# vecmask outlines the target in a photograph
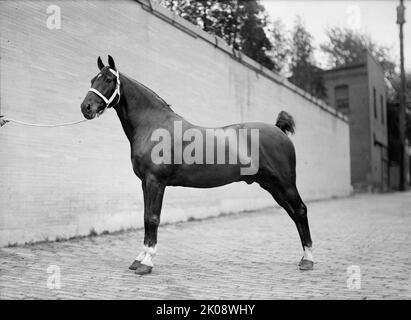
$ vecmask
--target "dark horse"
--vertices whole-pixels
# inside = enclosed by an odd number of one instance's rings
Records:
[[[97,64],[100,71],[91,81],[91,87],[81,105],[81,110],[85,118],[92,119],[101,114],[108,108],[113,107],[116,111],[131,147],[131,159],[134,172],[141,179],[144,198],[144,224],[145,230],[144,249],[135,259],[130,268],[138,274],[146,274],[151,272],[153,267],[152,258],[156,253],[157,235],[165,186],[179,186],[201,188],[217,187],[234,182],[243,181],[249,184],[255,182],[271,194],[278,204],[284,208],[296,225],[304,251],[304,255],[299,264],[301,270],[313,270],[312,244],[307,217],[307,209],[296,188],[296,163],[294,147],[286,132],[294,133],[294,122],[292,117],[284,111],[280,112],[275,125],[263,123],[242,123],[219,128],[206,128],[193,125],[174,112],[165,101],[145,86],[117,71],[113,58],[108,56],[109,65],[105,67],[99,56]],[[203,152],[203,144],[207,141],[210,130],[217,130],[224,135],[222,150],[215,146],[208,150],[213,153]],[[251,159],[248,173],[243,172],[244,162],[253,143],[252,132],[257,132],[257,159]],[[244,132],[246,136],[246,151],[238,149],[241,143],[237,144]],[[196,139],[197,147],[193,148],[193,141],[186,138],[186,132]],[[224,161],[218,160],[216,164],[214,150],[218,157],[222,156]],[[162,151],[155,154],[154,149],[159,149],[159,144],[163,146]],[[188,159],[183,161],[181,153],[184,148],[184,154]],[[224,156],[230,157],[230,162],[226,164]],[[172,138],[168,140],[167,131]],[[180,139],[182,131],[185,137]],[[224,144],[233,140],[232,144]],[[167,149],[167,141],[171,145]]]

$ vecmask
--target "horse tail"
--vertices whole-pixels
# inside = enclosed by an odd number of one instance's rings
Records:
[[[295,133],[295,123],[293,117],[288,113],[284,111],[281,111],[278,115],[275,125],[280,128],[283,132],[287,134],[289,132],[293,134]]]

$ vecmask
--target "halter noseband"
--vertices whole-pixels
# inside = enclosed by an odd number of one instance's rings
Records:
[[[106,104],[105,108],[103,109],[110,108],[110,105],[118,94],[118,100],[116,104],[117,105],[120,101],[120,83],[119,72],[114,70],[110,68],[109,71],[115,75],[116,77],[116,88],[115,90],[109,99],[108,99],[101,93],[97,90],[93,88],[91,88],[88,90],[99,96]]]

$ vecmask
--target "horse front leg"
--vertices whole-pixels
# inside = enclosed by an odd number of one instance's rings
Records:
[[[159,224],[163,198],[165,189],[165,184],[158,181],[154,175],[148,175],[142,183],[143,187],[144,201],[144,226],[145,230],[144,245],[143,251],[136,257],[134,262],[130,267],[130,269],[135,270],[135,273],[141,275],[151,273],[153,266],[152,260],[156,253],[157,247],[157,233]]]

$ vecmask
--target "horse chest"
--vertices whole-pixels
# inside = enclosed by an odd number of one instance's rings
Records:
[[[141,179],[145,170],[145,166],[143,164],[143,157],[135,154],[132,154],[131,160],[134,173]]]
[[[167,165],[155,165],[152,161],[149,153],[132,153],[132,157],[131,159],[134,173],[141,179],[142,179],[148,175],[152,175],[157,177],[159,179],[165,178],[170,175],[173,166]]]

